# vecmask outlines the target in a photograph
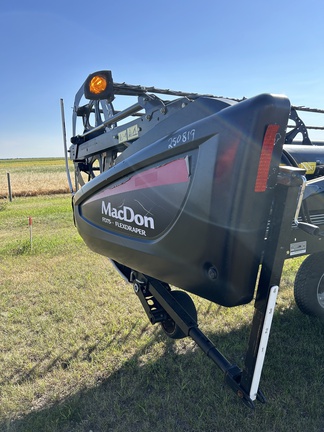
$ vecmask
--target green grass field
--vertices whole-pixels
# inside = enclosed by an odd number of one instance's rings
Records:
[[[222,373],[188,338],[177,341],[167,339],[159,326],[150,325],[130,284],[125,283],[114,270],[107,259],[92,252],[84,245],[73,224],[70,195],[65,194],[15,198],[11,204],[4,198],[0,202],[0,431],[60,432],[149,431],[163,432],[297,431],[324,432],[324,412],[321,398],[324,380],[324,363],[323,324],[300,313],[293,300],[293,281],[301,259],[286,261],[263,373],[260,385],[268,400],[264,405],[257,403],[253,413],[225,386]],[[193,296],[197,308],[200,327],[229,360],[242,367],[254,304],[228,309]],[[31,249],[28,216],[33,220]]]

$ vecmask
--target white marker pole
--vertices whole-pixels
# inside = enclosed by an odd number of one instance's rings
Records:
[[[66,173],[69,187],[70,193],[73,193],[73,189],[69,168],[68,161],[68,157],[67,153],[68,153],[67,149],[66,130],[65,122],[64,105],[63,99],[62,98],[60,99],[61,113],[62,127],[63,135],[64,153],[65,159]]]
[[[28,221],[30,233],[30,248],[32,251],[32,218],[30,217],[29,216]]]
[[[276,303],[276,299],[278,294],[279,288],[278,286],[272,286],[270,292],[269,298],[261,336],[259,348],[256,361],[254,374],[252,380],[250,392],[250,397],[253,401],[256,399],[264,361],[271,328],[272,320]]]

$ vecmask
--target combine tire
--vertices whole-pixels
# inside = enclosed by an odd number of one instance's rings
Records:
[[[309,256],[304,260],[297,273],[294,286],[294,294],[296,303],[301,312],[308,315],[317,317],[324,320],[324,252],[319,252]]]
[[[182,291],[172,291],[171,293],[175,299],[191,317],[197,323],[197,311],[194,303],[190,296],[186,293]],[[169,318],[161,323],[162,328],[168,337],[172,339],[181,339],[187,336],[170,316]]]

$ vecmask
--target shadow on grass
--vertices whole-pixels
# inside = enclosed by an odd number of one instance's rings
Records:
[[[78,358],[80,353],[82,356],[82,360],[87,361],[91,361],[91,355],[98,347],[100,344],[101,349],[107,349],[115,342],[119,340],[125,343],[132,333],[135,327],[135,323],[127,334],[122,339],[119,331],[107,343],[103,344],[103,338],[97,339],[96,343],[86,347],[82,345],[68,356],[61,354],[52,359],[50,353],[42,358],[41,360],[26,373],[17,374],[16,372],[10,375],[4,380],[0,380],[0,387],[8,381],[14,381],[15,385],[21,385],[28,381],[33,380],[42,375],[48,373],[56,367],[59,367],[63,369],[69,368],[73,361]]]
[[[324,413],[322,399],[322,391],[324,380],[324,325],[318,321],[303,315],[296,309],[276,312],[260,386],[269,400],[263,405],[258,403],[255,411],[250,410],[224,385],[221,371],[198,349],[189,340],[177,341],[167,340],[164,352],[160,357],[149,360],[145,357],[156,343],[164,337],[157,327],[154,340],[137,353],[117,371],[108,378],[98,383],[97,387],[85,390],[67,398],[55,406],[51,406],[8,424],[0,424],[0,430],[14,432],[23,431],[94,432],[109,431],[118,432],[175,431],[179,432],[242,431],[324,431]],[[218,348],[231,360],[242,366],[249,330],[245,327],[225,334],[208,334]]]

